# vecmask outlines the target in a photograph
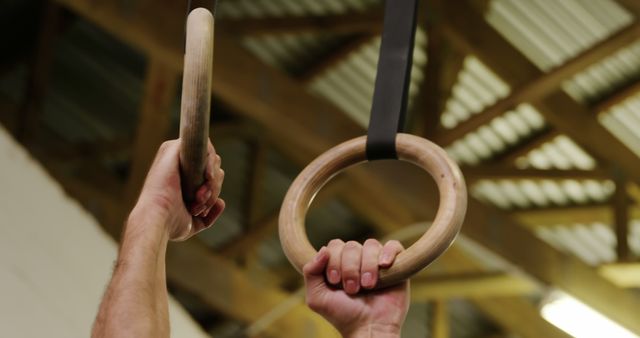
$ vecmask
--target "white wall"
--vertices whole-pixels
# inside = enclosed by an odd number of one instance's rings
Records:
[[[78,203],[66,196],[61,188],[0,125],[0,337],[23,338],[59,337],[63,338],[88,337],[97,308],[110,274],[116,254],[116,244],[102,231],[97,223]],[[172,337],[207,337],[178,304],[171,302]]]

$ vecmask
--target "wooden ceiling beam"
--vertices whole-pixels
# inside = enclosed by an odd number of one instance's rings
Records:
[[[637,18],[640,14],[640,4],[638,1],[634,0],[616,0],[617,4],[618,3]]]
[[[561,135],[559,132],[552,128],[547,127],[528,138],[518,145],[496,156],[496,161],[506,165],[514,165],[518,159],[526,155],[533,150],[538,148],[549,142],[554,140]]]
[[[15,131],[16,138],[23,143],[31,140],[34,136],[42,111],[42,107],[48,85],[55,44],[60,29],[62,18],[62,8],[58,5],[52,2],[44,2],[42,18],[36,45],[30,64],[26,90],[20,110]]]
[[[250,229],[252,225],[256,224],[261,216],[261,212],[263,208],[264,200],[263,195],[266,191],[265,186],[266,178],[268,167],[268,146],[262,142],[253,140],[248,142],[250,150],[247,160],[249,164],[248,173],[248,180],[245,194],[246,198],[246,205],[244,219],[245,229]]]
[[[530,82],[545,76],[543,72],[539,69],[503,37],[464,1],[447,6],[447,30],[454,39],[469,52],[474,54],[512,87],[516,91],[527,87]],[[640,159],[617,138],[605,129],[598,121],[589,109],[578,103],[562,91],[548,91],[541,86],[542,91],[548,94],[547,98],[535,100],[535,107],[555,129],[569,136],[589,152],[604,160],[621,168],[630,179],[636,182],[640,181],[640,173],[637,169],[640,165]],[[640,25],[634,24],[630,34],[635,38],[640,30]],[[603,57],[604,52],[593,52],[588,54]],[[593,63],[598,59],[594,56],[590,58]],[[586,66],[588,62],[579,62]]]
[[[455,275],[435,276],[417,276],[412,279],[411,290],[411,301],[422,302],[429,300],[456,298],[488,298],[519,295],[528,295],[533,294],[539,291],[539,287],[533,282],[522,277],[500,272],[501,273],[482,273]]]
[[[608,264],[598,267],[598,270],[601,275],[610,280],[615,284],[622,288],[640,288],[640,263],[636,262],[629,262],[625,263],[618,263]]]
[[[378,7],[361,12],[353,12],[342,14],[336,14],[294,17],[275,17],[253,18],[231,19],[220,20],[219,24],[224,29],[234,34],[255,36],[289,34],[359,34],[363,33],[377,35],[381,33],[384,14],[382,8]]]
[[[290,297],[288,293],[275,289],[268,289],[255,284],[250,277],[228,260],[212,254],[209,248],[195,241],[170,245],[167,257],[167,264],[171,268],[167,269],[168,278],[172,283],[197,296],[208,305],[228,316],[249,323],[255,322]],[[273,325],[265,329],[266,333],[273,336],[312,337],[340,337],[332,326],[321,317],[310,310],[302,301],[295,306],[289,310],[284,317],[274,321]]]
[[[173,104],[177,96],[178,82],[180,80],[179,73],[162,62],[151,58],[148,63],[143,95],[138,120],[138,124],[130,158],[130,171],[124,198],[128,207],[132,207],[143,185],[147,173],[154,159],[156,153],[163,141],[167,140],[171,128]]]
[[[492,287],[497,287],[501,284],[505,290],[515,291],[511,294],[505,294],[501,296],[496,294],[492,297],[484,297],[482,292],[478,286],[473,286],[479,294],[476,298],[472,293],[469,299],[486,315],[506,331],[525,337],[546,337],[569,338],[560,334],[543,319],[527,295],[542,291],[539,285],[527,279],[523,276],[516,276],[502,272],[486,272],[485,264],[481,263],[477,252],[470,251],[468,244],[464,246],[455,244],[449,251],[453,249],[459,253],[452,259],[456,261],[456,267],[462,267],[470,271],[480,271],[467,276],[478,278],[486,278],[485,282],[480,280],[480,286],[486,282],[493,283]],[[495,299],[508,299],[512,301],[501,304],[500,310],[495,305]],[[451,270],[453,266],[445,266],[445,271]],[[508,312],[508,315],[500,315],[500,312]],[[519,295],[517,291],[524,291]],[[519,280],[507,280],[517,278]],[[535,336],[532,332],[539,334]]]
[[[428,16],[423,26],[428,36],[427,53],[427,63],[424,69],[424,79],[414,103],[409,117],[414,134],[423,136],[429,139],[434,139],[439,131],[441,116],[445,108],[447,100],[451,96],[452,90],[457,81],[459,74],[463,67],[465,56],[445,38],[440,20]],[[441,1],[424,2],[427,10],[435,16],[442,12]]]
[[[635,81],[618,91],[614,93],[604,100],[596,105],[593,109],[594,112],[599,114],[603,113],[607,111],[613,107],[618,105],[622,103],[628,99],[639,94],[640,92],[640,81]]]
[[[554,337],[555,338],[571,338],[571,336],[565,333],[548,322],[541,317],[538,308],[525,298],[517,297],[500,297],[502,298],[485,299],[481,301],[474,301],[475,305],[506,331],[514,333],[521,337],[526,338]]]
[[[450,130],[444,131],[437,139],[439,144],[446,146],[487,124],[499,116],[523,103],[535,102],[561,89],[563,83],[582,71],[636,41],[640,36],[640,23],[636,22],[591,47],[560,66],[545,73],[539,70],[512,47],[504,47],[499,50],[511,50],[508,55],[515,54],[527,63],[525,75],[530,79],[522,81],[525,76],[510,75],[509,71],[518,74],[507,65],[512,62],[509,58],[495,51],[491,51],[495,46],[507,42],[502,38],[498,39],[490,35],[497,34],[490,25],[480,18],[476,18],[473,23],[466,22],[466,27],[458,27],[455,23],[451,22],[447,25],[445,30],[450,38],[466,51],[476,55],[493,70],[503,68],[505,71],[498,75],[502,77],[512,86],[512,91],[507,97],[500,99],[492,105]],[[483,54],[490,54],[497,59],[489,63]],[[478,37],[481,32],[485,32],[482,42],[473,39]],[[480,32],[469,33],[476,27],[482,27]],[[457,24],[464,21],[460,18],[455,18]],[[478,49],[482,49],[486,52],[481,54],[477,53]],[[469,17],[468,13],[457,17]],[[496,68],[497,63],[504,64]],[[511,77],[511,82],[507,77]]]
[[[336,50],[326,57],[321,59],[318,63],[311,66],[307,69],[298,77],[300,81],[306,84],[309,84],[329,70],[330,70],[337,66],[342,62],[346,60],[354,53],[358,51],[373,40],[373,39],[379,35],[371,34],[360,34],[351,38]]]
[[[616,253],[618,262],[626,262],[632,260],[632,253],[629,246],[629,242],[628,238],[629,234],[629,210],[631,200],[626,190],[627,183],[624,177],[616,177],[615,181],[616,185],[616,190],[612,199],[611,206],[613,208],[614,220],[614,228],[616,236]]]
[[[635,293],[623,290],[604,278],[594,269],[576,257],[558,250],[552,247],[541,239],[533,235],[532,232],[494,208],[480,205],[480,203],[472,199],[469,202],[469,220],[464,228],[463,233],[512,263],[523,268],[528,273],[545,283],[554,285],[570,293],[595,309],[636,333],[640,333],[640,324],[634,314],[640,311],[640,297]]]
[[[278,225],[279,209],[259,220],[250,226],[245,233],[241,234],[238,238],[230,242],[218,251],[223,257],[237,257],[246,254],[254,249],[263,241],[271,235],[276,233]],[[330,182],[328,186],[320,192],[314,200],[310,210],[320,207],[343,191],[345,187],[344,180]]]

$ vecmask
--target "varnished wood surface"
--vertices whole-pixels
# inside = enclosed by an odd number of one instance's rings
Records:
[[[184,66],[181,111],[180,134],[181,141],[180,160],[183,196],[187,202],[193,199],[198,188],[203,182],[207,156],[207,144],[209,132],[213,59],[213,49],[214,19],[211,13],[203,8],[197,8],[190,13],[187,22],[187,33]]]
[[[378,288],[395,284],[410,277],[428,265],[447,249],[458,234],[466,213],[467,197],[466,186],[460,170],[441,148],[425,139],[406,134],[399,134],[395,142],[400,160],[413,163],[430,173],[437,183],[440,195],[440,205],[433,224],[421,238],[399,255],[391,268],[381,271]],[[305,168],[291,186],[282,205],[279,222],[279,230],[280,238],[285,254],[298,271],[315,256],[316,252],[307,238],[305,227],[306,212],[314,197],[326,182],[341,171],[353,165],[366,161],[366,137],[363,136],[341,144],[323,154]],[[385,196],[371,196],[371,198],[385,198]]]

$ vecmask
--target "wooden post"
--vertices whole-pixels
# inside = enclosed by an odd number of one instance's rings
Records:
[[[430,337],[435,338],[450,338],[450,323],[448,311],[447,300],[437,300],[432,303],[431,328],[431,333]]]
[[[627,180],[621,175],[616,175],[615,183],[616,185],[616,191],[612,200],[613,204],[616,237],[617,241],[616,250],[618,262],[626,262],[631,260],[631,253],[628,240],[629,207],[630,201],[626,189]]]
[[[25,95],[15,127],[15,132],[17,139],[24,143],[29,141],[34,135],[34,130],[38,122],[42,107],[43,102],[50,77],[50,70],[53,57],[53,51],[56,38],[59,32],[62,10],[60,6],[50,1],[46,1],[42,15],[41,24],[36,47],[34,51],[30,67],[28,80]]]
[[[177,96],[176,92],[179,74],[162,62],[155,59],[150,59],[147,69],[144,92],[138,120],[138,125],[132,151],[130,171],[125,193],[126,208],[130,207],[135,201],[143,184],[148,170],[160,145],[168,136],[171,124],[171,108]]]

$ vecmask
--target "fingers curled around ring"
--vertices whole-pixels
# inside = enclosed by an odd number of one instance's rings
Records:
[[[329,253],[329,259],[326,270],[326,277],[329,283],[333,285],[338,285],[341,281],[341,257],[343,248],[345,244],[341,239],[335,239],[328,242],[327,249]]]
[[[361,274],[361,286],[366,289],[371,289],[375,287],[378,278],[379,260],[380,253],[383,247],[381,243],[374,239],[369,239],[364,242],[362,251]]]
[[[405,249],[400,242],[396,240],[391,240],[386,243],[383,247],[379,257],[379,266],[385,268],[390,267],[394,262],[397,255]]]
[[[345,244],[342,252],[341,263],[342,282],[344,291],[349,294],[355,294],[359,292],[360,288],[360,272],[362,256],[362,245],[355,241],[350,241]]]

